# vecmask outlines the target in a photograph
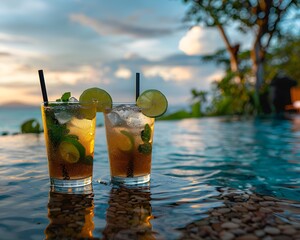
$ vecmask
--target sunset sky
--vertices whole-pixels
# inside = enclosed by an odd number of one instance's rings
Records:
[[[187,7],[179,0],[111,0],[50,0],[2,0],[0,4],[0,61],[0,104],[16,101],[38,105],[42,100],[38,76],[38,70],[43,68],[45,76],[49,99],[54,100],[64,92],[71,91],[73,96],[79,98],[81,92],[88,87],[96,86],[107,90],[116,102],[134,100],[134,80],[136,71],[141,73],[141,91],[151,88],[160,89],[167,97],[170,104],[189,103],[191,89],[205,90],[209,89],[211,81],[219,78],[222,74],[222,69],[211,64],[205,64],[200,61],[200,55],[210,53],[224,46],[219,33],[215,30],[198,27],[190,28],[188,24],[182,21]]]

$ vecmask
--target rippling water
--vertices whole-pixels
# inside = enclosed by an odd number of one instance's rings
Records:
[[[300,120],[296,118],[290,121],[276,120],[250,120],[240,121],[221,118],[204,118],[179,121],[157,122],[155,128],[151,185],[145,188],[129,189],[116,189],[109,184],[109,169],[104,128],[97,128],[94,170],[93,195],[79,197],[50,194],[44,139],[42,135],[21,135],[0,137],[0,174],[1,178],[0,193],[0,233],[1,239],[38,239],[43,239],[52,235],[54,229],[59,230],[59,224],[66,225],[65,232],[67,228],[77,229],[76,224],[80,226],[82,236],[98,238],[116,236],[111,234],[125,233],[129,228],[148,233],[149,240],[152,236],[161,239],[178,237],[177,229],[185,226],[190,222],[204,218],[209,209],[222,205],[222,202],[210,198],[219,194],[217,187],[228,187],[255,192],[280,198],[300,201]],[[116,214],[121,223],[115,226]],[[128,216],[135,220],[127,221]],[[76,219],[69,224],[70,219]],[[69,208],[74,205],[71,212]]]

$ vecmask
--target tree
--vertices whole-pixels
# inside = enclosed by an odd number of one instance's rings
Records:
[[[252,74],[255,79],[255,87],[257,96],[264,82],[264,64],[267,51],[271,44],[275,38],[282,36],[282,27],[281,29],[280,24],[288,15],[290,9],[300,7],[300,0],[242,0],[238,1],[234,0],[183,0],[185,3],[190,4],[185,20],[191,21],[195,24],[201,24],[207,27],[216,27],[219,31],[223,39],[230,58],[230,68],[238,81],[243,81],[243,73],[240,64],[239,53],[242,43],[238,42],[232,42],[229,35],[227,26],[232,25],[237,26],[237,30],[243,33],[252,33],[254,40],[251,48]]]
[[[285,74],[298,82],[298,85],[300,85],[300,69],[299,65],[300,47],[300,32],[296,35],[291,33],[286,36],[279,44],[271,48],[266,57],[268,64],[265,69],[266,71],[266,79],[270,81],[279,71],[283,71]]]

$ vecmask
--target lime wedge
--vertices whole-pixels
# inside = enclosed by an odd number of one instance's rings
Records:
[[[111,108],[112,106],[112,99],[110,95],[104,90],[99,88],[93,87],[95,88],[90,88],[85,90],[81,95],[79,99],[79,102],[84,104],[85,103],[96,103],[97,107],[97,112],[102,112],[107,108]]]
[[[163,95],[160,91],[153,89],[149,90],[145,90],[138,98],[136,102],[137,106],[141,108],[143,114],[149,117],[158,117],[162,115],[166,112],[168,106],[168,102],[164,94]]]
[[[58,149],[62,159],[69,163],[75,163],[79,161],[81,159],[79,158],[84,158],[85,154],[85,149],[81,143],[75,138],[69,137],[71,138],[64,138],[60,144]]]
[[[134,142],[134,138],[131,133],[128,132],[124,130],[121,130],[120,133],[121,133],[118,139],[117,145],[120,150],[124,152],[128,152],[133,150]]]

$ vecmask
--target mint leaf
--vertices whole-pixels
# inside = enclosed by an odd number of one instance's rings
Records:
[[[70,92],[66,92],[62,95],[61,100],[61,101],[66,102],[68,102],[70,97],[71,97],[71,93]]]
[[[52,143],[56,146],[60,143],[62,138],[69,133],[69,131],[71,130],[67,129],[66,124],[62,125],[53,124],[49,124],[48,126],[48,130],[49,138],[50,138]]]
[[[28,120],[23,123],[22,122],[21,128],[21,132],[24,133],[40,133],[41,131],[39,122],[35,119],[31,119],[29,120]]]
[[[139,152],[145,155],[147,155],[151,154],[152,150],[152,146],[151,143],[146,143],[139,145],[138,150]]]
[[[52,111],[47,111],[45,112],[46,118],[46,123],[49,137],[52,143],[55,147],[58,146],[58,145],[63,137],[68,134],[70,130],[68,129],[67,128],[66,124],[59,124],[59,123],[55,117],[54,112]]]
[[[150,141],[151,135],[151,129],[149,125],[150,124],[145,124],[144,130],[141,132],[141,137],[143,141],[143,142],[148,143]]]

